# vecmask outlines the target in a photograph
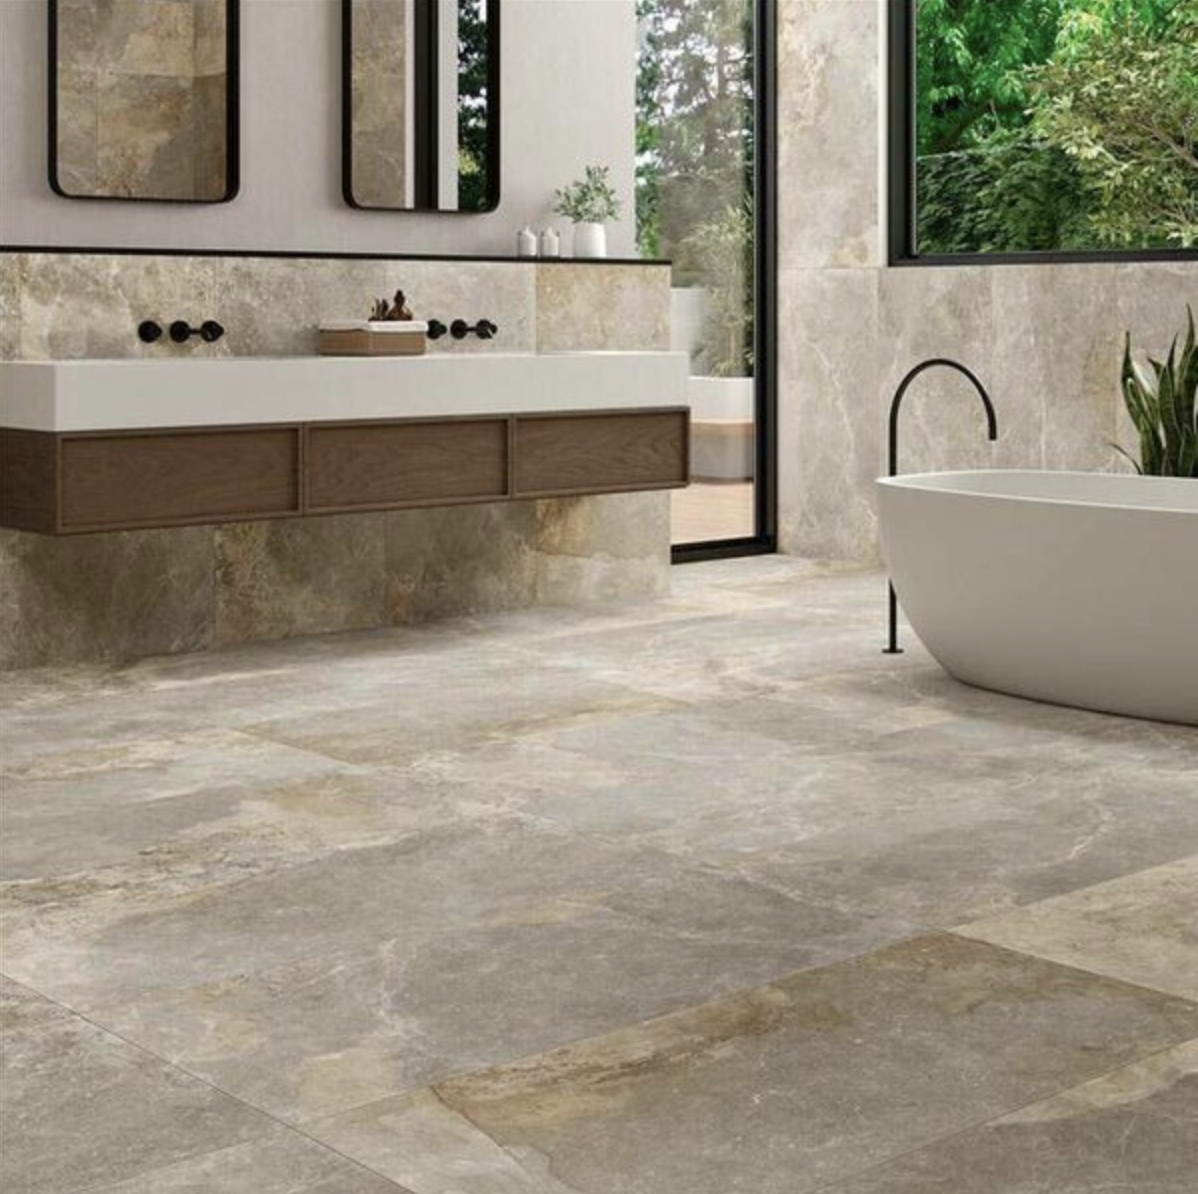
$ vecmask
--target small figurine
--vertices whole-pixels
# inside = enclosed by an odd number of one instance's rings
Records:
[[[406,303],[406,298],[403,290],[397,290],[391,303],[384,299],[377,299],[373,304],[370,317],[371,322],[405,322],[414,320],[414,315]]]

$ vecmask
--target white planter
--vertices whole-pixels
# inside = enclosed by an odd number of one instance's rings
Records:
[[[574,225],[573,240],[573,255],[577,258],[605,258],[607,254],[606,228],[604,224],[591,222],[581,222]]]

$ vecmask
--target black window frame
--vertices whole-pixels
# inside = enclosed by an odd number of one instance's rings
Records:
[[[673,544],[672,561],[677,564],[775,553],[777,549],[777,453],[776,449],[778,356],[777,349],[777,0],[755,0],[754,19],[755,84],[754,241],[754,456],[754,533],[744,537]]]
[[[1198,248],[1059,250],[1033,250],[1016,252],[920,253],[917,246],[916,139],[917,0],[888,0],[888,94],[887,215],[888,264],[893,267],[972,265],[1095,263],[1198,261]]]

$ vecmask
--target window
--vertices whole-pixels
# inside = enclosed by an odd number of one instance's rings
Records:
[[[1191,0],[891,0],[891,256],[894,261],[964,257],[1050,256],[1087,259],[1099,255],[1192,257],[1198,244],[1198,5]]]

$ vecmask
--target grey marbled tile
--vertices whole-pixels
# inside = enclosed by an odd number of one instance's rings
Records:
[[[17,253],[5,252],[0,254],[0,360],[11,360],[19,358],[21,345],[21,327],[20,296],[23,283],[24,265],[24,255]]]
[[[932,370],[917,380],[906,397],[902,415],[900,470],[905,473],[961,469],[1006,467],[1041,468],[1044,411],[1040,393],[997,391],[994,361],[996,342],[993,269],[985,266],[884,270],[880,276],[879,395],[874,417],[884,422],[892,396],[906,371],[929,357],[952,357],[973,370],[990,391],[998,413],[999,439],[993,446],[987,441],[985,415],[978,397],[965,379],[945,369]]]
[[[957,938],[927,936],[848,962],[437,1086],[439,1096],[518,1158],[549,1169],[565,1188],[580,1194],[702,1194],[744,1189],[763,1194],[809,1191],[1193,1037],[1198,1006]]]
[[[211,645],[214,615],[213,532],[209,527],[107,533],[58,538],[11,530],[0,531],[0,668],[20,668],[196,650]]]
[[[499,330],[494,340],[483,341],[471,336],[460,342],[447,338],[430,344],[429,352],[461,353],[508,351],[534,351],[536,347],[536,285],[533,268],[524,264],[457,261],[398,260],[385,262],[385,285],[387,294],[403,289],[416,316],[421,319],[437,318],[447,325],[460,316],[472,324],[485,317],[498,324]]]
[[[253,1139],[274,1127],[268,1118],[16,984],[0,978],[0,1044],[4,1065],[4,1095],[0,1108],[4,1147],[0,1166],[5,1194],[63,1194],[119,1180],[205,1152]]]
[[[154,345],[142,345],[136,334],[139,323],[152,318],[165,327],[172,319],[185,318],[196,324],[218,315],[218,262],[215,258],[25,253],[19,305],[21,338],[20,359],[123,358],[146,356],[220,356],[229,353],[228,341],[209,346],[196,338],[182,347],[164,337]]]
[[[1115,266],[1089,264],[1072,266],[1018,266],[995,270],[992,283],[994,298],[994,333],[992,394],[1001,406],[1006,431],[1029,410],[1043,432],[1041,459],[1028,458],[1025,466],[1100,472],[1115,467],[1119,461],[1110,445],[1114,435],[1121,347],[1115,324]]]
[[[421,1091],[411,1095],[397,1096],[304,1125],[308,1134],[370,1165],[376,1171],[403,1183],[415,1194],[570,1194],[548,1171],[532,1172],[459,1113],[446,1106],[432,1091]]]
[[[190,1158],[114,1184],[88,1188],[89,1194],[219,1194],[415,1194],[359,1164],[356,1160],[318,1144],[301,1134],[272,1124],[271,1130],[259,1139]]]
[[[215,317],[225,326],[227,351],[239,356],[304,356],[316,353],[318,327],[322,321],[368,317],[373,300],[386,292],[386,270],[384,261],[365,259],[285,259],[232,257],[217,259],[218,302]]]
[[[957,931],[970,937],[1198,1001],[1198,855],[1098,884],[995,917],[967,924]]]
[[[875,266],[880,263],[877,152],[879,115],[876,90],[880,8],[869,0],[788,0],[778,5],[779,146],[778,151],[779,213],[779,262],[784,269],[800,267]]]
[[[1194,1187],[1194,1142],[1198,1135],[1198,1041],[1191,1041],[884,1165],[871,1172],[828,1188],[827,1194],[1045,1194],[1091,1194],[1098,1191],[1124,1190],[1142,1194],[1191,1194]]]
[[[215,530],[216,582],[214,640],[217,644],[377,627],[387,624],[383,515],[368,513],[221,525]]]
[[[780,544],[785,551],[822,558],[869,559],[877,554],[877,538],[874,481],[884,470],[880,420],[877,416],[878,273],[872,270],[782,270],[779,281],[780,324],[779,497]]]
[[[858,953],[911,933],[911,927],[885,917],[849,916],[813,907],[729,876],[686,865],[658,852],[631,849],[498,813],[486,807],[487,788],[462,784],[456,814],[430,809],[424,827],[410,826],[387,844],[344,848],[312,862],[247,877],[240,883],[188,891],[161,882],[122,899],[90,882],[13,886],[5,893],[9,969],[76,1003],[103,1025],[279,1116],[302,1119],[327,1114],[550,1047]]]
[[[573,605],[660,597],[668,594],[670,581],[670,534],[668,493],[645,492],[541,500],[536,503],[536,603]]]
[[[579,265],[563,264],[536,266],[536,345],[539,351],[618,350],[667,351],[670,346],[670,268],[666,266],[640,266],[593,264]]]
[[[536,503],[514,502],[390,512],[385,515],[384,533],[389,621],[396,623],[422,622],[430,618],[523,607],[534,603],[536,596]]]
[[[202,730],[172,738],[130,739],[43,755],[2,772],[0,874],[5,882],[20,880],[55,889],[68,876],[89,876],[96,887],[132,893],[147,886],[202,887],[217,881],[230,881],[289,862],[305,861],[351,844],[365,844],[399,833],[408,811],[400,795],[406,786],[399,778],[345,766],[329,759],[228,730]],[[11,753],[24,754],[19,736]],[[428,807],[436,802],[424,785]]]

